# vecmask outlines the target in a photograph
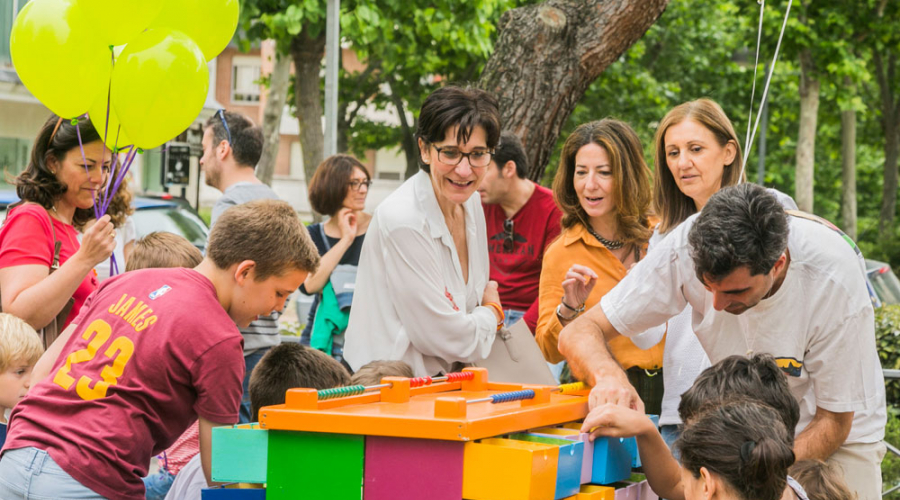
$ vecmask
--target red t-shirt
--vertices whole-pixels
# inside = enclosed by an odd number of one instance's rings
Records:
[[[483,204],[488,238],[488,249],[490,261],[490,278],[498,282],[501,303],[504,308],[527,310],[537,299],[538,295],[543,253],[552,241],[559,235],[561,214],[554,201],[552,191],[537,184],[532,196],[520,210],[512,217],[514,238],[512,252],[507,252],[504,244],[507,234],[504,229],[505,213],[499,204]]]
[[[32,447],[47,451],[63,470],[99,495],[113,499],[144,499],[142,477],[147,475],[150,457],[168,448],[199,415],[215,423],[237,423],[244,368],[242,338],[235,324],[219,303],[213,283],[194,270],[175,268],[134,271],[108,279],[88,300],[75,320],[76,328],[47,378],[37,384],[12,412],[5,450]]]
[[[53,262],[54,242],[50,224],[52,220],[57,240],[61,242],[60,261],[60,266],[80,249],[77,233],[74,227],[50,217],[44,208],[36,204],[24,204],[11,210],[0,232],[0,268],[4,268],[25,265],[43,265],[49,268]],[[87,298],[99,286],[95,272],[90,272],[83,280],[73,295],[74,305],[65,322],[64,327],[68,325],[76,316]]]

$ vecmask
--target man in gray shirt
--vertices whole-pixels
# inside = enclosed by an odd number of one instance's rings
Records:
[[[214,205],[211,216],[211,226],[215,224],[219,216],[229,207],[260,199],[279,199],[274,191],[255,176],[254,168],[261,156],[263,141],[262,129],[241,114],[221,110],[206,122],[202,139],[203,153],[200,163],[205,173],[206,183],[222,192],[223,196]],[[251,414],[248,386],[251,373],[256,364],[271,347],[280,344],[278,324],[279,311],[269,316],[261,316],[247,327],[240,329],[244,339],[244,355],[246,368],[243,384],[243,394],[240,412],[241,423],[257,421],[257,416]]]

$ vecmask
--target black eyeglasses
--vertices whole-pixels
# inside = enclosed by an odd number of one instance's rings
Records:
[[[225,109],[220,109],[216,112],[216,116],[220,118],[223,125],[225,129],[227,135],[229,146],[233,147],[233,143],[231,134],[225,116]]]
[[[488,150],[475,150],[468,153],[464,153],[454,146],[446,146],[440,147],[431,144],[438,153],[438,160],[445,164],[455,166],[462,162],[463,157],[467,158],[470,166],[473,168],[482,168],[487,167],[490,163],[492,158],[493,152]]]
[[[368,189],[370,185],[374,182],[370,180],[363,181],[357,180],[353,180],[349,182],[350,188],[355,191],[359,191],[364,185]]]
[[[503,223],[504,235],[504,241],[503,245],[505,253],[509,253],[513,251],[515,247],[514,221],[510,219],[506,219]]]

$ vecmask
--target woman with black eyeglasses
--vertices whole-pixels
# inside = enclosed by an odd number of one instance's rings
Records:
[[[627,271],[645,255],[648,241],[652,233],[650,171],[643,158],[640,140],[630,125],[617,120],[606,119],[580,125],[566,140],[553,185],[554,196],[563,214],[561,236],[546,250],[541,274],[539,298],[539,316],[536,339],[547,361],[556,363],[564,360],[557,347],[560,331],[584,310],[593,306],[626,275]],[[644,351],[623,335],[607,340],[611,352],[629,375],[629,379],[642,397],[648,413],[658,414],[663,390],[661,371],[663,354],[663,342]]]
[[[437,89],[425,101],[420,112],[417,133],[421,170],[383,201],[375,211],[362,254],[344,353],[345,359],[354,371],[372,360],[401,360],[409,364],[418,377],[453,371],[462,363],[470,363],[487,358],[503,315],[496,283],[489,281],[489,263],[485,221],[477,188],[484,177],[500,135],[500,122],[496,99],[480,89],[452,87]]]
[[[365,235],[372,217],[364,211],[368,189],[372,182],[366,168],[354,157],[339,153],[326,159],[318,166],[309,186],[309,200],[314,211],[329,217],[327,222],[308,225],[309,233],[322,258],[318,270],[308,276],[299,291],[308,295],[316,294],[306,326],[301,336],[301,342],[319,349],[331,355],[338,360],[342,360],[344,336],[355,284],[356,274]]]

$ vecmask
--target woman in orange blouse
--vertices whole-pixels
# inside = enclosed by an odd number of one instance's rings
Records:
[[[655,220],[651,220],[650,211],[651,193],[650,172],[643,158],[641,144],[634,130],[627,124],[617,120],[605,119],[581,125],[567,138],[553,185],[554,196],[563,213],[561,235],[545,252],[540,282],[540,313],[536,334],[536,339],[546,359],[553,363],[564,360],[557,347],[560,330],[584,310],[593,306],[626,275],[628,269],[644,256]],[[628,338],[618,335],[608,341],[610,351],[626,371],[644,401],[648,413],[658,413],[663,387],[660,373],[664,346],[662,342],[648,350],[641,350]]]

